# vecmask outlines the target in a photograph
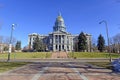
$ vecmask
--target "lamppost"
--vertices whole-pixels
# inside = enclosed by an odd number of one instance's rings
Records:
[[[111,54],[110,50],[109,39],[108,28],[107,21],[104,20],[98,23],[100,24],[104,23],[106,28],[107,39],[108,43],[108,50],[110,58],[110,62],[112,62]]]
[[[15,24],[12,24],[11,30],[10,39],[9,46],[8,57],[7,61],[10,61],[10,56],[12,45],[12,37]]]

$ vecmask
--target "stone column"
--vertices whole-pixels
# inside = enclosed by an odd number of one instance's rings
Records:
[[[71,38],[72,44],[72,51],[73,49],[73,37]]]
[[[68,39],[69,43],[69,50],[71,50],[71,44],[70,35]]]
[[[67,52],[67,35],[65,35],[64,38],[64,48]]]
[[[34,40],[33,42],[33,36],[31,36],[31,48],[33,48],[33,44]]]
[[[55,42],[55,37],[56,37],[53,33],[53,51],[56,51]]]
[[[59,35],[57,35],[58,42],[57,45],[57,49],[59,52]]]
[[[61,51],[63,51],[62,46],[62,34],[61,37]]]
[[[72,52],[73,48],[73,42],[72,35],[70,39],[71,43],[71,47],[70,51]]]
[[[28,42],[29,48],[33,47],[31,45],[31,38],[32,37],[28,36]]]

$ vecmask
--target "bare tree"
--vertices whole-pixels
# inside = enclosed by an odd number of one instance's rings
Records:
[[[3,50],[3,46],[2,44],[3,40],[3,36],[0,36],[0,51],[2,54]]]
[[[97,51],[97,40],[96,39],[92,37],[92,49],[93,51]]]
[[[114,37],[110,38],[109,42],[110,44],[110,51],[113,53],[117,53],[116,47],[114,42],[113,38]]]
[[[111,48],[112,52],[119,53],[120,53],[120,33],[117,34],[110,39]]]
[[[5,37],[4,39],[4,43],[7,44],[11,43],[10,42],[10,37]],[[17,42],[16,38],[13,37],[11,42],[13,46],[14,44],[15,46],[16,40]]]
[[[10,38],[8,37],[4,37],[4,42],[5,44],[9,44]]]
[[[14,46],[17,41],[15,37],[13,37],[11,42]]]
[[[3,36],[0,36],[0,43],[3,43]]]
[[[10,39],[9,37],[0,36],[0,52],[7,51],[9,47]],[[16,38],[13,38],[12,41],[12,51],[14,48],[14,46],[16,42]]]

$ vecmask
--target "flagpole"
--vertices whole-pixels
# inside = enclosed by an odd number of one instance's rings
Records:
[[[12,40],[13,32],[15,24],[12,24],[10,37],[9,47],[8,56],[7,62],[10,61],[10,57],[12,46],[11,42],[12,44]]]

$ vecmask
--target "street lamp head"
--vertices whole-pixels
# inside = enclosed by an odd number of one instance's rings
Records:
[[[16,25],[17,24],[12,24],[12,30],[14,30]]]
[[[13,24],[11,25],[16,27],[17,25],[18,24]]]
[[[102,21],[98,23],[101,24],[104,22],[106,25],[107,22],[105,20],[102,20]]]
[[[13,27],[15,24],[12,24]]]

